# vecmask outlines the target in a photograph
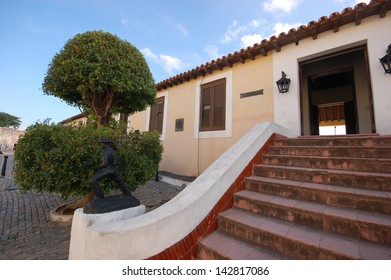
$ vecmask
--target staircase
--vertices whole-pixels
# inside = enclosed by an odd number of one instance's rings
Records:
[[[246,179],[245,189],[234,194],[234,207],[219,215],[218,230],[200,241],[198,255],[199,259],[363,259],[391,259],[391,136],[357,135],[358,136],[306,137],[276,139],[262,159],[262,163],[254,167],[253,175]]]

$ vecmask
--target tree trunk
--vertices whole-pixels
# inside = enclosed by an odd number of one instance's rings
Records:
[[[108,91],[107,91],[105,95],[97,94],[93,94],[93,97],[91,106],[94,112],[98,119],[98,126],[104,125],[104,126],[108,124],[110,120],[111,115],[110,110],[112,106],[114,95],[114,94]]]

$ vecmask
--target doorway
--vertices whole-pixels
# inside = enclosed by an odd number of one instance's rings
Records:
[[[300,84],[301,90],[301,111],[302,135],[324,135],[323,130],[330,129],[328,135],[343,134],[366,134],[375,133],[371,89],[369,79],[369,72],[367,64],[366,46],[362,46],[352,49],[319,57],[300,63],[300,68],[301,80]],[[336,133],[341,127],[343,132]]]
[[[337,127],[344,127],[343,131],[347,134],[353,134],[357,133],[355,94],[354,83],[354,77],[353,68],[348,69],[342,69],[311,76],[308,77],[308,90],[310,106],[310,131],[311,135],[320,135],[323,128],[335,128],[335,135],[336,133]]]

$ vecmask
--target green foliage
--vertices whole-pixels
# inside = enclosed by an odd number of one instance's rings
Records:
[[[19,127],[21,123],[20,118],[9,114],[4,112],[0,112],[0,127],[12,127],[16,129],[19,128]]]
[[[111,113],[122,113],[129,114],[143,110],[155,101],[155,95],[156,89],[154,80],[147,64],[141,52],[130,43],[107,32],[99,31],[89,31],[75,36],[67,42],[62,50],[52,59],[42,86],[44,93],[58,97],[71,105],[81,107],[85,110],[91,109],[98,116],[101,123],[106,124]]]
[[[123,128],[116,123],[106,126],[97,127],[93,124],[68,126],[52,124],[45,122],[35,124],[27,128],[26,132],[18,143],[18,147],[15,152],[15,165],[14,169],[16,182],[25,190],[31,190],[44,191],[60,193],[64,199],[70,196],[83,196],[91,191],[88,181],[96,171],[95,167],[101,163],[101,149],[99,143],[99,138],[110,138],[115,142],[120,161],[118,169],[126,184],[132,191],[152,178],[157,170],[163,150],[158,133],[152,132],[137,133],[133,132],[125,135]],[[114,183],[106,180],[104,189],[108,190],[117,187]]]

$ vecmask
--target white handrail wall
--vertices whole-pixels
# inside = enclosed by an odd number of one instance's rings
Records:
[[[131,218],[119,219],[106,219],[102,223],[98,218],[96,222],[83,223],[74,222],[81,219],[84,214],[80,211],[76,211],[72,228],[69,259],[146,259],[163,251],[184,238],[200,224],[248,164],[273,134],[289,136],[288,130],[274,123],[264,122],[258,124],[229,149],[195,180],[173,199],[157,209],[145,214]],[[86,228],[76,229],[82,225]],[[111,212],[105,215],[116,215]]]

